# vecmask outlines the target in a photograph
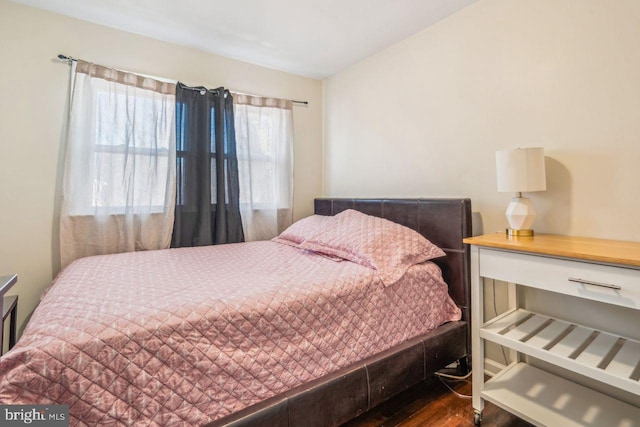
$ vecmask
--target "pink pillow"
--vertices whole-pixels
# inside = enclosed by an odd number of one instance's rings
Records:
[[[285,244],[296,247],[299,247],[302,242],[309,236],[321,233],[324,228],[334,218],[330,216],[312,215],[296,222],[290,226],[278,236],[272,239],[272,241]]]
[[[328,225],[333,217],[329,216],[314,215],[302,219],[293,224],[278,236],[271,240],[275,242],[291,246],[316,254],[336,262],[342,262],[343,258],[337,257],[329,254],[321,253],[316,253],[303,248],[300,246],[307,236],[322,232],[323,228]]]
[[[346,210],[333,217],[329,223],[307,235],[299,247],[328,255],[337,256],[368,267],[376,269],[384,284],[388,286],[394,283],[401,278],[410,266],[446,255],[443,251],[417,232],[408,228],[385,219],[364,214],[354,210]]]

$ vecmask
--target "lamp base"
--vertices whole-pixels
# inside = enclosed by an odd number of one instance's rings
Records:
[[[534,235],[534,230],[532,229],[515,229],[507,228],[505,233],[509,236],[520,237],[533,237]]]
[[[515,236],[530,236],[534,234],[531,228],[536,216],[536,212],[530,199],[526,197],[521,197],[519,192],[517,197],[512,198],[505,213],[510,227],[507,230],[507,234]]]

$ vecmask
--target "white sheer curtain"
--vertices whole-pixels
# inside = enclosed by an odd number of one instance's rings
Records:
[[[73,77],[61,207],[61,255],[63,267],[75,259],[85,256],[139,250],[168,248],[171,239],[175,201],[175,85],[145,77],[79,61],[72,69]]]
[[[246,241],[263,240],[274,237],[291,224],[293,216],[293,137],[292,104],[290,100],[266,98],[233,93],[240,191],[240,203],[243,226]]]

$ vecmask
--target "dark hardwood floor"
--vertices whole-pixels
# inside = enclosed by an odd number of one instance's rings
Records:
[[[407,427],[426,426],[449,427],[474,427],[471,399],[465,399],[457,396],[444,385],[435,377],[408,390],[358,418],[343,425],[343,427],[364,427],[383,426],[387,427],[396,426]],[[530,427],[530,424],[491,404],[486,401],[483,413],[482,426],[487,427]],[[448,382],[459,394],[471,395],[471,383],[469,378],[469,382]]]

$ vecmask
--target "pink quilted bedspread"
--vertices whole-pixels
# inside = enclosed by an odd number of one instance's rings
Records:
[[[20,404],[69,404],[72,425],[199,425],[221,417],[381,351],[449,321],[460,319],[460,312],[449,297],[438,268],[430,262],[412,267],[397,284],[385,287],[372,269],[349,262],[338,262],[275,242],[257,242],[210,247],[175,249],[91,257],[76,261],[59,275],[33,315],[19,343],[0,360],[0,402]]]

